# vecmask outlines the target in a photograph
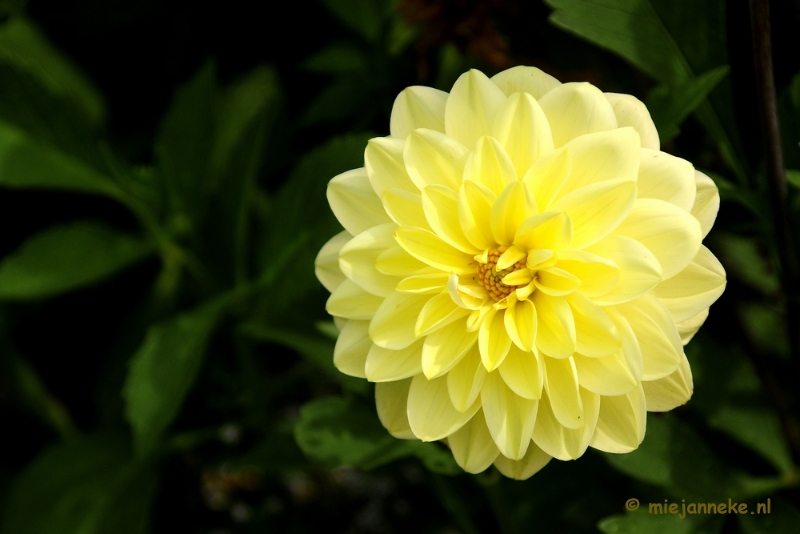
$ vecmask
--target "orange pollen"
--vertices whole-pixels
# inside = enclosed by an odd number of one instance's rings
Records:
[[[506,269],[502,270],[497,270],[497,262],[502,254],[499,250],[495,249],[489,251],[487,264],[478,263],[477,270],[478,280],[495,301],[499,301],[506,297],[516,289],[523,286],[512,286],[507,285],[501,281],[505,276],[526,266],[526,261],[524,258]]]

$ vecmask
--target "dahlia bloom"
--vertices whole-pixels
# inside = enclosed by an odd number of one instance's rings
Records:
[[[331,208],[345,229],[322,248],[316,262],[317,277],[331,293],[326,307],[341,329],[333,360],[343,373],[376,382],[377,412],[385,428],[398,439],[445,440],[461,468],[475,474],[494,464],[504,475],[524,480],[552,459],[578,459],[589,446],[611,453],[632,452],[644,439],[647,411],[665,411],[686,403],[693,391],[691,371],[683,347],[700,327],[726,285],[724,268],[701,242],[715,220],[720,200],[714,183],[686,161],[660,151],[658,135],[646,107],[632,96],[602,92],[589,83],[562,83],[534,67],[515,67],[490,78],[475,69],[461,75],[449,93],[415,85],[399,94],[391,113],[390,136],[369,140],[362,167],[332,178],[327,193]]]

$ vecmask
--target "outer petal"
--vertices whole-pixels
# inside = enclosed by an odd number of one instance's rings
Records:
[[[675,324],[666,308],[649,294],[634,301],[618,306],[618,310],[624,315],[626,320],[635,333],[642,353],[643,371],[642,380],[654,380],[671,374],[679,365],[683,356],[683,347]]]
[[[478,337],[478,332],[468,332],[466,328],[466,319],[461,319],[426,336],[422,353],[422,369],[428,379],[436,378],[446,373],[459,363],[470,350],[474,347]]]
[[[396,381],[415,376],[422,371],[421,361],[423,340],[419,340],[407,347],[398,351],[383,348],[373,344],[369,350],[365,365],[366,378],[372,382],[379,382]]]
[[[481,251],[469,242],[463,232],[459,222],[458,207],[458,201],[455,193],[450,189],[443,186],[429,186],[424,189],[422,195],[422,201],[427,220],[435,233],[445,241],[457,249],[468,254],[476,254]]]
[[[693,393],[693,381],[691,369],[688,360],[684,356],[677,370],[672,374],[658,380],[641,382],[646,399],[647,411],[662,412],[671,410],[688,402]]]
[[[498,110],[506,99],[505,94],[480,71],[473,69],[458,78],[452,89],[445,108],[445,128],[448,135],[468,147],[474,146],[479,137],[491,134],[491,127]]]
[[[633,239],[622,236],[611,235],[584,250],[585,251],[610,260],[619,267],[619,282],[610,292],[592,296],[593,300],[600,305],[623,303],[637,298],[649,292],[662,280],[661,272],[661,266],[655,257],[644,245]]]
[[[546,453],[560,460],[573,460],[583,455],[591,440],[597,424],[601,397],[581,388],[580,393],[581,401],[584,407],[585,421],[582,427],[575,429],[566,428],[559,423],[554,414],[548,397],[544,396],[541,401],[532,440]]]
[[[331,315],[338,317],[349,319],[371,319],[383,301],[383,298],[374,295],[365,291],[349,279],[345,279],[334,291],[329,298],[326,304],[326,311]]]
[[[512,346],[506,358],[498,369],[501,376],[510,389],[523,398],[534,400],[540,399],[544,381],[543,356],[538,356],[537,351],[525,352],[516,347]]]
[[[414,192],[418,192],[418,188],[413,183],[407,172],[403,158],[404,140],[385,137],[370,139],[365,152],[365,167],[375,193],[379,196],[388,189],[397,188]]]
[[[318,279],[329,292],[333,292],[346,278],[339,267],[339,251],[353,236],[347,232],[343,231],[331,238],[320,250],[315,260],[315,273]]]
[[[397,245],[392,234],[392,245],[377,256],[374,261],[374,268],[381,274],[392,276],[392,281],[396,286],[397,280],[395,277],[405,277],[416,274],[423,270],[430,268],[409,254],[401,247]]]
[[[411,378],[393,382],[385,382],[376,384],[375,389],[377,413],[382,424],[394,437],[402,439],[417,439],[410,427],[406,409]]]
[[[563,297],[552,297],[537,290],[533,295],[532,299],[537,311],[538,323],[537,330],[536,345],[540,352],[556,358],[567,358],[575,352],[576,337],[575,324],[571,309]]]
[[[447,92],[424,86],[412,86],[403,90],[396,98],[391,112],[390,125],[391,137],[404,138],[417,128],[425,128],[444,132],[444,117],[445,107],[448,96]]]
[[[482,410],[478,410],[469,422],[448,437],[448,444],[458,465],[468,473],[479,473],[487,469],[498,456],[500,452],[494,442],[487,426],[484,415]]]
[[[492,126],[492,134],[505,148],[513,163],[518,177],[523,177],[532,164],[538,160],[541,156],[553,150],[553,142],[547,118],[534,97],[526,93],[513,93],[506,101],[499,110]]]
[[[544,358],[545,376],[545,388],[554,416],[563,427],[575,429],[583,427],[585,422],[585,415],[579,387],[576,367],[572,358],[564,359]]]
[[[411,179],[417,187],[421,190],[430,185],[443,185],[456,190],[460,184],[468,152],[465,146],[444,134],[433,130],[419,129],[412,132],[407,138],[403,154],[406,168]]]
[[[556,198],[571,172],[572,159],[568,147],[563,147],[541,156],[528,170],[522,179],[531,191],[541,212],[547,210],[552,202]]]
[[[430,298],[428,295],[417,295],[394,291],[381,304],[370,321],[369,334],[374,343],[381,347],[394,350],[399,350],[407,347],[416,341],[415,328],[417,318],[423,307]]]
[[[720,201],[718,189],[714,183],[709,177],[698,171],[695,171],[695,178],[697,190],[695,201],[691,209],[691,214],[700,222],[703,238],[707,235],[713,225],[716,218],[719,207]]]
[[[660,142],[657,130],[645,105],[639,100],[631,95],[611,93],[604,93],[606,98],[612,106],[619,127],[629,126],[634,128],[639,134],[641,138],[642,147],[655,150],[659,150],[660,146]]]
[[[492,372],[486,378],[481,393],[481,399],[486,419],[486,423],[493,438],[501,453],[510,459],[519,460],[524,456],[531,441],[539,401],[526,399],[518,396],[508,387],[498,372]]]
[[[612,107],[601,91],[589,83],[567,83],[552,89],[539,100],[541,107],[548,119],[552,134],[555,148],[561,147],[573,139],[582,135],[602,131],[611,130],[617,128],[617,121]]]
[[[451,246],[434,233],[424,229],[411,227],[399,227],[395,233],[397,242],[411,255],[430,266],[449,273],[466,274],[475,272],[474,260],[471,256]]]
[[[700,247],[702,238],[701,227],[697,220],[685,211],[669,203],[654,199],[637,199],[625,220],[614,230],[614,234],[633,238],[647,247],[658,260],[662,268],[662,279],[668,279],[686,267],[696,255]]]
[[[422,201],[419,191],[412,192],[404,189],[392,188],[383,191],[381,198],[385,211],[394,222],[402,226],[411,226],[429,229],[429,226],[423,210]]]
[[[531,443],[529,446],[525,456],[519,460],[512,460],[500,454],[494,462],[495,467],[505,476],[517,480],[526,480],[542,469],[548,463],[552,457],[539,448],[535,443]]]
[[[595,432],[591,442],[591,446],[602,451],[612,453],[625,453],[630,452],[637,448],[644,438],[646,426],[646,403],[643,389],[639,387],[627,394],[614,397],[601,397],[599,418]]]
[[[578,251],[568,250],[559,252],[556,267],[565,271],[578,278],[581,282],[579,288],[580,293],[588,297],[592,298],[608,294],[620,281],[620,269],[613,261],[585,251]]]
[[[681,337],[681,340],[684,346],[689,342],[705,321],[709,314],[709,309],[705,309],[695,316],[685,321],[675,324]]]
[[[535,99],[539,99],[548,92],[561,84],[557,79],[545,73],[538,68],[526,66],[516,66],[501,72],[492,77],[491,81],[497,85],[507,96],[511,96],[513,93],[524,92],[531,94]]]
[[[381,201],[375,193],[364,168],[360,168],[345,172],[335,177],[329,182],[327,190],[327,198],[333,212],[344,228],[354,236],[375,226],[391,222],[383,207]]]
[[[455,304],[449,293],[445,292],[438,295],[431,297],[422,309],[418,317],[415,327],[415,332],[417,336],[425,336],[435,332],[444,327],[470,314],[471,310],[460,307]],[[465,332],[466,327],[462,324]]]
[[[621,349],[620,335],[613,322],[602,308],[580,293],[576,292],[565,297],[571,308],[575,323],[576,333],[576,351],[586,356],[596,357],[609,355]]]
[[[472,349],[446,374],[449,396],[454,407],[461,412],[466,412],[478,397],[487,373],[481,361],[477,345],[473,345]]]
[[[368,353],[372,344],[367,331],[369,325],[368,321],[349,320],[345,322],[337,340],[334,351],[334,365],[344,374],[361,378],[366,378],[365,369],[365,365]]]
[[[476,400],[466,412],[459,412],[452,404],[449,396],[446,376],[429,380],[422,375],[418,375],[412,379],[408,400],[408,417],[410,426],[415,436],[423,441],[434,441],[442,439],[452,434],[470,420],[480,407],[480,402]]]
[[[342,271],[347,277],[367,292],[380,296],[388,296],[400,280],[397,276],[393,276],[381,273],[376,268],[376,262],[381,254],[395,246],[394,233],[396,226],[393,222],[379,226],[369,228],[351,240],[341,249],[339,257],[339,265]]]
[[[724,269],[717,259],[705,246],[701,246],[697,255],[689,265],[679,273],[671,278],[662,282],[654,289],[653,293],[669,311],[676,323],[690,319],[708,307],[717,300],[724,290],[726,283],[726,275]]]
[[[487,136],[479,138],[473,150],[469,155],[464,168],[463,179],[484,185],[496,195],[500,194],[508,184],[515,182],[517,178],[514,164],[504,148],[497,139]]]
[[[686,211],[690,211],[695,200],[696,191],[694,166],[686,160],[659,151],[642,148],[639,172],[637,184],[639,198],[652,198],[662,200],[675,205]]]
[[[623,180],[635,182],[639,171],[639,164],[640,143],[638,134],[631,128],[626,127],[584,135],[569,142],[566,146],[572,159],[571,170],[558,195],[562,196],[585,186],[611,180]]]
[[[623,350],[614,354],[598,358],[587,357],[577,354],[573,356],[578,374],[578,379],[580,386],[600,395],[613,396],[626,394],[638,386],[640,381],[627,363]]]

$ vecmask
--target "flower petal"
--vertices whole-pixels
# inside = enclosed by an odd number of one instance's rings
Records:
[[[684,346],[688,343],[703,324],[709,315],[709,309],[707,308],[695,316],[682,322],[676,323],[677,328],[683,344]]]
[[[452,434],[470,420],[480,407],[480,401],[476,399],[467,411],[463,412],[456,410],[450,400],[446,376],[429,380],[423,375],[417,375],[412,380],[409,392],[407,408],[410,427],[415,436],[423,441],[434,441],[442,439]]]
[[[573,139],[586,134],[615,129],[618,125],[612,106],[599,89],[588,83],[567,83],[554,88],[545,94],[538,102],[548,119],[552,133],[555,148],[561,147]]]
[[[403,155],[408,174],[416,186],[421,190],[430,185],[443,185],[452,189],[458,189],[461,182],[465,163],[469,151],[465,146],[444,134],[433,130],[419,129],[412,132],[406,140]]]
[[[419,191],[412,192],[403,189],[394,188],[383,191],[381,198],[385,211],[394,222],[402,226],[413,226],[428,229],[429,225],[425,216],[422,204],[422,199]]]
[[[375,387],[376,407],[379,418],[384,427],[395,437],[401,439],[417,439],[411,430],[408,419],[407,410],[408,395],[411,382],[411,378],[398,381],[377,383]]]
[[[459,191],[458,204],[459,222],[466,237],[477,249],[484,250],[491,248],[495,243],[491,228],[491,212],[496,200],[494,193],[484,185],[470,181],[465,181]]]
[[[461,251],[473,255],[481,251],[469,242],[464,235],[459,220],[457,197],[453,190],[443,186],[427,186],[422,193],[422,199],[423,207],[427,220],[434,232],[446,242]]]
[[[572,245],[572,222],[564,212],[545,212],[530,217],[519,226],[512,243],[527,250],[536,249],[564,250]]]
[[[639,173],[637,182],[638,198],[650,198],[662,200],[675,205],[686,211],[690,211],[695,200],[696,191],[694,166],[686,160],[655,150],[650,150],[642,148],[641,155]]]
[[[585,422],[582,427],[575,429],[566,428],[560,424],[552,409],[550,400],[546,394],[539,402],[539,410],[533,436],[533,442],[547,454],[559,460],[573,460],[583,455],[589,445],[597,425],[600,403],[600,396],[581,388],[580,393],[581,402],[584,407],[585,415]]]
[[[447,291],[430,298],[421,311],[417,319],[415,330],[417,336],[426,336],[453,322],[470,314],[471,310],[457,306]]]
[[[600,411],[596,429],[590,445],[599,450],[611,453],[629,453],[638,447],[644,438],[646,426],[646,404],[644,392],[640,386],[624,395],[610,397],[602,396],[600,402]]]
[[[480,71],[472,69],[466,73],[462,74],[455,83],[451,91],[445,107],[445,128],[448,135],[468,147],[472,147],[480,137],[491,134],[491,127],[498,110],[506,99],[506,95]]]
[[[376,269],[376,261],[381,254],[395,246],[394,233],[396,226],[393,222],[368,229],[352,239],[341,249],[339,257],[339,265],[343,273],[352,281],[370,293],[384,297],[390,294],[400,280],[397,276],[383,274]]]
[[[484,185],[492,191],[495,195],[499,195],[505,188],[509,184],[517,181],[517,174],[513,163],[506,151],[497,139],[487,136],[479,138],[475,147],[469,155],[464,168],[463,179]]]
[[[505,329],[504,320],[505,310],[499,310],[491,309],[484,318],[479,330],[478,346],[483,364],[488,372],[494,371],[502,362],[508,353],[511,346],[512,342]]]
[[[659,150],[660,146],[660,141],[658,133],[649,112],[644,104],[639,100],[631,95],[611,93],[604,93],[606,98],[612,106],[619,127],[629,126],[634,128],[641,137],[641,143],[642,147],[655,150]]]
[[[566,146],[571,157],[571,169],[568,177],[559,191],[560,197],[585,186],[611,180],[636,182],[640,163],[640,142],[638,134],[631,128],[627,127],[584,135],[569,142]]]
[[[424,269],[430,269],[429,267],[406,252],[403,248],[396,244],[392,231],[392,246],[380,253],[374,261],[374,267],[379,273],[392,276],[395,283],[397,282],[395,277],[400,276],[408,276],[419,272]]]
[[[524,457],[519,460],[512,460],[500,454],[494,462],[495,467],[505,476],[517,480],[526,480],[542,469],[552,458],[552,457],[540,449],[535,442],[529,444],[528,449]]]
[[[568,147],[563,147],[541,156],[528,170],[523,177],[524,183],[528,186],[541,210],[547,210],[552,202],[556,198],[571,172],[572,160]]]
[[[513,243],[517,230],[522,223],[537,212],[535,201],[523,182],[515,181],[507,186],[497,199],[491,209],[491,230],[495,240],[498,244],[509,245]]]
[[[510,96],[514,93],[521,92],[525,92],[530,94],[538,100],[545,94],[561,84],[557,79],[535,67],[525,66],[516,66],[499,73],[492,77],[491,81],[501,89],[505,95]]]
[[[418,295],[394,291],[381,304],[370,321],[369,334],[374,343],[381,347],[394,350],[399,350],[407,347],[416,341],[415,328],[417,318],[426,302],[431,298],[427,295]]]
[[[483,411],[479,409],[471,420],[446,439],[456,461],[464,471],[475,474],[484,471],[493,463],[500,453],[492,438],[486,423]]]
[[[611,261],[619,267],[619,282],[610,292],[599,295],[593,295],[592,299],[600,305],[617,304],[633,300],[653,289],[661,280],[661,266],[655,257],[644,245],[628,237],[612,235],[585,249],[586,251]]]
[[[315,260],[315,273],[317,278],[329,292],[333,292],[346,278],[339,267],[339,251],[353,236],[346,231],[343,231],[331,238],[320,250]]]
[[[553,150],[553,142],[547,118],[535,98],[527,93],[518,92],[510,95],[500,108],[492,126],[492,134],[502,145],[513,163],[517,176],[523,177],[531,166],[535,162],[543,155]]]
[[[334,351],[333,362],[337,369],[347,375],[366,379],[365,366],[367,355],[373,343],[368,335],[369,321],[347,320],[344,325],[337,339]]]
[[[422,353],[422,370],[428,379],[436,378],[448,372],[461,361],[468,352],[474,347],[478,337],[477,332],[467,332],[466,327],[466,320],[462,319],[454,322],[432,333],[425,338]]]
[[[418,341],[403,349],[397,351],[383,348],[373,344],[368,353],[365,366],[365,374],[367,379],[372,382],[383,382],[396,381],[415,376],[422,372],[421,360],[423,340]]]
[[[481,400],[488,428],[501,454],[511,459],[518,460],[524,456],[531,441],[538,405],[538,401],[523,398],[517,395],[506,385],[499,372],[491,372],[486,378],[481,393]]]
[[[585,415],[579,387],[576,367],[574,361],[571,357],[566,359],[548,358],[544,358],[545,377],[544,384],[554,416],[562,426],[573,429],[582,428],[585,422]]]
[[[565,271],[576,277],[580,280],[579,290],[581,294],[591,298],[607,294],[619,283],[620,275],[620,269],[613,261],[585,251],[577,251],[569,250],[559,252],[556,267]]]
[[[536,287],[546,294],[555,297],[565,296],[575,291],[580,285],[580,279],[568,272],[555,267],[547,267],[539,270],[535,282]]]
[[[654,380],[668,375],[675,371],[680,363],[683,356],[683,347],[675,324],[666,308],[652,295],[646,295],[634,301],[620,305],[616,308],[623,314],[635,333],[642,353],[643,373],[642,380]]]
[[[538,355],[536,350],[525,352],[516,347],[512,346],[507,356],[498,369],[505,383],[518,395],[523,398],[535,400],[540,399],[544,381],[543,356]]]
[[[471,256],[453,247],[432,232],[421,228],[409,227],[398,227],[395,232],[396,241],[410,254],[426,264],[449,273],[466,274],[475,272],[474,260]]]
[[[360,168],[345,172],[335,177],[328,183],[327,192],[327,198],[331,208],[337,219],[347,231],[354,235],[358,234],[375,226],[391,222],[384,209],[380,199],[375,193],[364,168]]]
[[[396,98],[391,112],[390,125],[391,136],[397,138],[405,138],[414,130],[418,128],[425,128],[444,132],[444,114],[448,93],[430,87],[420,86],[412,86],[403,90]]]
[[[375,193],[380,197],[387,189],[396,188],[418,193],[418,189],[413,183],[406,170],[403,154],[405,140],[384,137],[369,139],[364,156],[366,170]]]
[[[586,356],[594,357],[607,356],[621,349],[621,342],[620,335],[613,322],[602,308],[580,293],[576,292],[566,297],[572,311],[576,329],[576,351]]]
[[[450,399],[454,407],[460,412],[465,412],[477,400],[487,373],[482,363],[477,345],[473,345],[464,357],[446,375]]]
[[[397,286],[396,290],[407,293],[439,293],[447,287],[449,274],[441,272],[436,273],[415,275],[404,278]]]
[[[515,302],[516,304],[507,308],[505,312],[504,321],[507,334],[514,344],[524,351],[529,352],[533,350],[534,342],[536,338],[538,322],[537,311],[532,301],[526,300]]]
[[[536,345],[540,352],[555,358],[567,358],[575,352],[576,340],[575,324],[571,308],[563,297],[553,297],[537,290],[533,295],[532,299],[536,308],[538,320],[536,341]]]
[[[726,272],[715,256],[706,247],[701,245],[697,255],[687,267],[671,278],[662,282],[653,290],[653,294],[667,309],[676,323],[692,318],[715,302],[725,289],[726,281]]]
[[[326,311],[331,315],[338,317],[349,319],[371,319],[382,303],[384,299],[367,292],[350,280],[346,279],[333,291],[326,304]]]
[[[701,245],[702,235],[699,222],[687,212],[669,203],[654,199],[637,199],[624,221],[614,230],[614,234],[632,238],[644,245],[651,251],[661,265],[663,279],[671,278],[687,266],[696,255]]]
[[[652,381],[641,382],[646,400],[647,411],[660,412],[668,411],[685,404],[691,397],[693,393],[693,379],[691,369],[688,361],[684,355],[677,370],[668,376]]]
[[[640,382],[627,364],[623,350],[614,354],[601,357],[588,357],[577,354],[573,356],[576,366],[580,386],[599,395],[614,396],[626,394],[638,386]]]
[[[700,222],[702,237],[706,236],[712,227],[718,213],[720,201],[719,192],[713,181],[707,175],[695,170],[696,194],[695,201],[691,209],[691,214]]]

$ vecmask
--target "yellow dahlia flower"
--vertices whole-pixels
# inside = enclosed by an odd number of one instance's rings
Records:
[[[316,262],[317,277],[332,293],[326,307],[341,328],[333,360],[343,373],[376,382],[377,411],[384,426],[398,439],[445,440],[461,468],[475,474],[494,464],[504,475],[524,480],[553,458],[578,459],[589,446],[611,453],[631,452],[644,440],[647,411],[666,411],[685,403],[692,394],[692,375],[683,348],[704,321],[726,284],[724,268],[701,242],[715,220],[720,198],[713,182],[688,162],[660,151],[657,132],[643,103],[629,95],[604,93],[589,83],[562,83],[534,67],[515,67],[490,78],[475,69],[460,76],[449,94],[429,87],[408,87],[397,98],[391,113],[390,136],[369,140],[362,167],[332,178],[328,188],[329,204],[345,230],[322,247]]]

